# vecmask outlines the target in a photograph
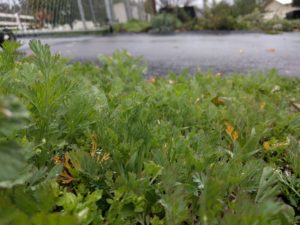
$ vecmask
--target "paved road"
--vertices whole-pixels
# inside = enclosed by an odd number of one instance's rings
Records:
[[[131,34],[111,36],[92,36],[61,38],[41,38],[42,42],[48,43],[53,51],[62,53],[63,55],[76,61],[98,61],[99,54],[110,54],[117,49],[125,49],[135,56],[143,56],[149,67],[149,74],[163,74],[170,70],[178,72],[186,68],[192,71],[199,70],[205,71],[212,70],[217,73],[225,73],[240,72],[247,73],[253,71],[262,71],[274,68],[278,69],[279,73],[286,76],[300,76],[300,33],[288,33],[277,35],[269,35],[257,33],[224,33],[220,34],[204,33],[182,33],[173,35],[164,35]],[[28,43],[29,39],[22,39],[24,44],[22,50],[29,52]]]

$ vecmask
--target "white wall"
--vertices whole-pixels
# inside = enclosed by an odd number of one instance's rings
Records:
[[[119,23],[125,23],[129,20],[127,20],[127,16],[125,6],[126,5],[122,2],[118,3],[113,4],[113,7],[115,18]]]
[[[275,17],[284,18],[285,18],[287,13],[292,11],[298,9],[297,7],[293,7],[292,4],[281,4],[277,1],[274,1],[272,2],[266,6],[265,10],[266,12],[264,16],[265,19],[271,19]]]

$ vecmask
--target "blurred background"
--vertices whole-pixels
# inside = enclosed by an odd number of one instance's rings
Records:
[[[212,70],[225,74],[235,72],[263,71],[275,68],[283,75],[299,75],[300,39],[300,0],[0,0],[0,31],[5,28],[10,30],[19,37],[22,44],[21,51],[30,54],[29,41],[35,37],[50,45],[53,52],[57,52],[74,61],[89,62],[98,62],[99,54],[111,55],[115,51],[119,49],[125,49],[134,56],[143,56],[149,67],[149,74],[165,74],[169,71],[180,72],[185,69],[192,71],[207,71]],[[167,35],[149,35],[145,33],[158,34],[169,34]],[[116,35],[100,35],[112,32]],[[124,32],[127,35],[117,35]]]
[[[134,21],[140,22],[139,27],[143,21],[148,22],[152,21],[151,27],[160,27],[164,25],[171,26],[171,30],[177,29],[184,30],[199,30],[203,29],[212,30],[235,30],[248,29],[257,26],[262,23],[262,19],[267,20],[277,19],[277,23],[282,27],[282,23],[279,19],[300,19],[300,0],[194,0],[0,0],[0,28],[7,28],[13,30],[19,34],[25,34],[49,32],[61,32],[94,31],[106,29],[110,25],[123,24]],[[161,17],[154,21],[153,18],[158,16],[158,14],[168,14],[168,16]],[[265,26],[273,26],[277,24],[272,23]]]
[[[141,20],[150,20],[150,15],[145,8],[145,4],[144,0],[63,0],[0,0],[0,26],[14,30],[18,33],[45,32],[60,32],[73,31],[96,30],[103,29],[106,25],[114,23],[124,23],[132,19]]]

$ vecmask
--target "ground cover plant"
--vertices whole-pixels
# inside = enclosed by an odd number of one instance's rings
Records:
[[[144,78],[145,66],[138,60],[122,50],[109,57],[102,57],[103,66],[71,64],[59,55],[52,55],[48,47],[33,40],[30,44],[33,54],[28,57],[20,56],[16,51],[18,44],[5,44],[5,49],[0,55],[0,224],[15,225],[29,224],[38,225],[111,224],[174,225],[178,224],[225,225],[254,224],[258,225],[273,224],[296,224],[300,220],[300,80],[295,78],[282,78],[272,71],[268,74],[248,76],[235,75],[224,77],[211,74],[191,76],[187,74]]]

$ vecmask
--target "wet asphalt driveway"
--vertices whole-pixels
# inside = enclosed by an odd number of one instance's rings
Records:
[[[247,73],[255,71],[263,71],[275,68],[279,71],[279,74],[286,76],[296,76],[300,77],[300,33],[287,33],[276,35],[270,35],[258,33],[222,33],[218,34],[208,33],[179,33],[181,34],[167,35],[127,34],[107,36],[89,36],[61,38],[40,38],[43,43],[48,43],[51,47],[52,51],[59,52],[65,56],[75,61],[80,61],[97,62],[99,54],[110,54],[118,49],[125,49],[135,56],[143,56],[149,67],[149,74],[157,75],[164,74],[168,71],[172,71],[179,72],[184,69],[188,69],[192,72],[199,70],[204,71],[211,70],[217,73],[222,73],[226,74],[235,72],[242,73]],[[29,53],[28,38],[20,39],[23,43],[22,50]]]

